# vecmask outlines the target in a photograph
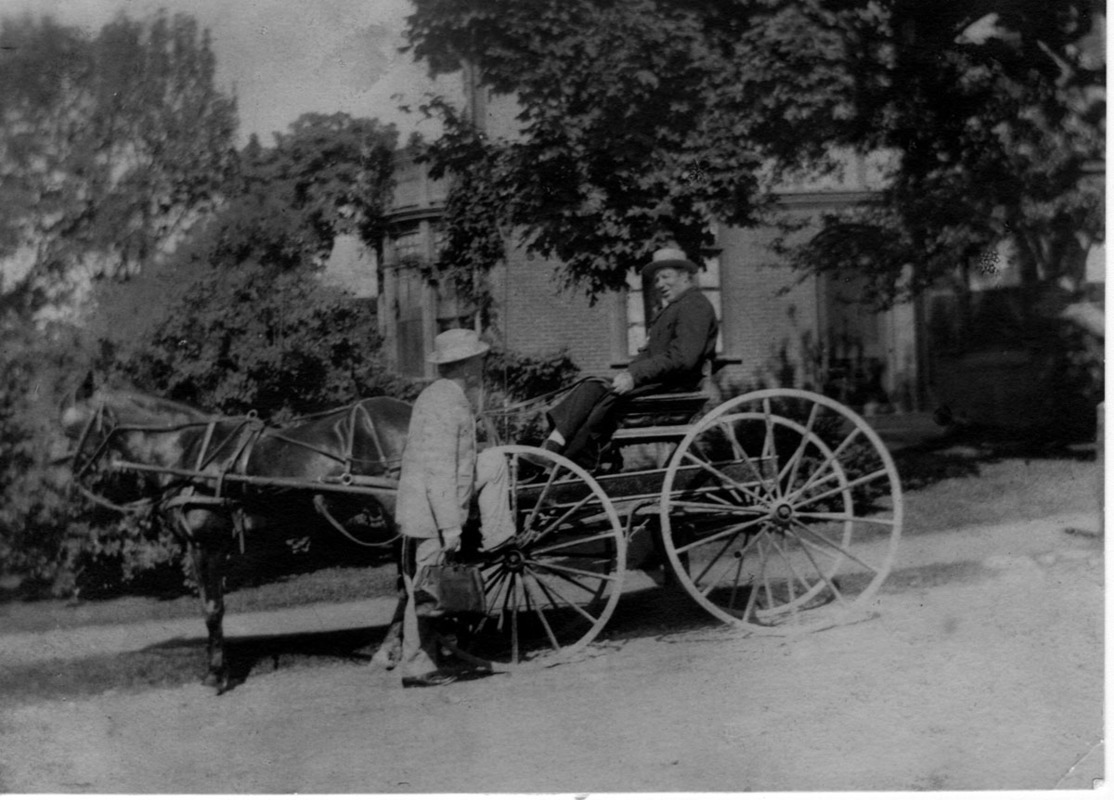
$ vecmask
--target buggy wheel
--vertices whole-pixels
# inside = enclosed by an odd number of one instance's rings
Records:
[[[619,600],[625,561],[624,531],[612,503],[594,478],[570,460],[540,448],[510,445],[493,448],[503,456],[509,472],[509,499],[517,533],[511,543],[484,557],[482,568],[487,613],[470,619],[460,618],[453,650],[466,660],[498,672],[547,665],[566,659],[592,641],[605,626]],[[546,465],[540,470],[525,463],[525,454]],[[534,473],[527,481],[519,477],[526,473]]]
[[[900,481],[893,460],[880,438],[860,416],[830,398],[799,390],[763,390],[732,399],[703,416],[681,442],[667,467],[662,490],[660,518],[666,555],[680,583],[697,602],[717,618],[757,633],[780,635],[824,628],[865,618],[872,599],[891,569],[902,527],[903,505]]]

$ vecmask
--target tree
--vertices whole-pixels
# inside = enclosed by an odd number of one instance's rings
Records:
[[[120,16],[91,38],[80,29],[58,25],[48,18],[5,19],[0,25],[0,194],[4,202],[0,231],[0,256],[14,256],[23,268],[21,278],[4,288],[4,302],[33,309],[63,299],[81,273],[115,275],[134,273],[166,248],[172,247],[199,215],[215,206],[234,159],[235,101],[214,88],[214,60],[208,36],[190,17],[158,15],[143,23]]]
[[[798,266],[819,271],[852,272],[869,275],[875,299],[884,303],[947,280],[963,291],[970,270],[995,271],[995,245],[1006,239],[1016,246],[1026,312],[1038,316],[1060,309],[1064,303],[1041,302],[1056,285],[1081,286],[1087,249],[1104,238],[1102,167],[1105,133],[1104,59],[1102,55],[1102,5],[1084,0],[1051,4],[1022,0],[986,0],[977,4],[896,2],[889,19],[894,45],[882,87],[862,103],[863,135],[851,141],[857,148],[893,151],[899,159],[886,188],[872,204],[825,217],[820,235],[793,254]]]
[[[312,272],[304,270],[279,271],[256,263],[246,263],[234,269],[212,269],[193,286],[156,329],[148,344],[121,362],[122,370],[133,382],[151,392],[220,413],[239,414],[254,410],[265,418],[286,418],[347,404],[360,397],[386,395],[405,398],[414,395],[410,385],[385,371],[379,356],[381,340],[377,332],[373,305],[321,284]]]
[[[516,225],[533,251],[562,259],[565,276],[593,293],[621,285],[629,269],[666,237],[695,253],[709,242],[709,221],[748,226],[773,219],[776,182],[795,171],[836,169],[838,148],[894,154],[888,188],[871,205],[824,219],[822,233],[794,257],[808,271],[852,270],[869,276],[875,299],[883,303],[930,285],[1009,233],[1019,238],[1028,282],[1045,282],[1079,272],[1083,247],[1102,237],[1101,188],[1086,183],[1087,166],[1102,157],[1104,102],[1102,67],[1090,47],[1102,9],[1096,0],[986,0],[980,3],[920,3],[913,0],[737,0],[705,4],[691,0],[554,0],[525,4],[504,0],[416,0],[407,35],[415,53],[437,74],[468,65],[496,93],[513,93],[521,107],[519,139],[489,142],[439,100],[428,107],[446,119],[446,134],[429,149],[434,168],[462,175],[461,185],[482,203],[450,218],[449,241],[467,242],[467,229]],[[899,280],[910,262],[918,266],[912,282]]]
[[[305,114],[265,149],[254,136],[241,154],[237,178],[229,184],[227,201],[158,272],[179,273],[189,278],[153,322],[142,346],[122,352],[122,368],[139,387],[211,410],[234,414],[254,410],[265,416],[289,416],[347,403],[358,397],[382,394],[408,395],[409,387],[385,372],[378,358],[379,343],[373,306],[320,284],[317,274],[339,233],[355,233],[369,241],[380,236],[393,183],[394,127],[344,114]]]
[[[1,569],[44,579],[51,573],[75,509],[68,500],[64,477],[50,459],[61,452],[55,402],[82,359],[72,331],[56,323],[36,330],[7,312],[0,314],[0,443],[0,561]]]
[[[745,226],[761,222],[772,207],[774,181],[782,171],[824,160],[828,141],[849,136],[855,122],[846,95],[876,79],[872,63],[877,13],[870,5],[829,10],[826,3],[699,3],[670,0],[575,1],[523,4],[494,0],[465,4],[419,0],[407,34],[416,54],[440,73],[469,63],[495,93],[513,93],[521,107],[521,137],[508,141],[488,141],[438,102],[429,109],[446,117],[446,134],[430,148],[434,168],[475,177],[474,163],[486,163],[483,191],[472,182],[469,193],[489,199],[498,223],[521,228],[531,250],[563,260],[565,277],[593,292],[624,285],[627,273],[667,238],[695,254],[711,243],[710,220]]]
[[[286,268],[312,262],[324,262],[338,234],[357,234],[367,245],[378,248],[382,240],[385,216],[393,188],[393,169],[397,132],[393,125],[382,126],[376,119],[354,118],[344,113],[326,115],[311,113],[300,116],[286,133],[277,133],[274,147],[264,149],[254,135],[241,155],[239,173],[229,205],[220,212],[214,258],[232,264],[252,259]]]
[[[276,134],[274,147],[264,148],[254,135],[237,155],[233,173],[225,185],[223,203],[198,223],[173,254],[147,265],[143,273],[124,282],[100,280],[94,289],[95,309],[87,319],[94,338],[104,337],[127,349],[129,342],[145,340],[198,281],[207,280],[210,269],[233,270],[246,263],[281,271],[314,269],[324,263],[338,234],[356,234],[371,246],[381,242],[386,209],[393,185],[392,164],[397,133],[392,126],[340,113],[332,115],[304,114],[284,133]]]

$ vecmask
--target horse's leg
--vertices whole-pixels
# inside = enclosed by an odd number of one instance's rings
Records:
[[[396,666],[401,658],[403,622],[406,602],[404,594],[400,594],[389,628],[383,640],[371,659],[372,664],[390,670]]]
[[[403,631],[403,622],[405,613],[406,595],[402,582],[401,545],[401,538],[396,543],[396,565],[399,571],[397,582],[398,598],[391,622],[386,635],[371,659],[372,664],[389,670],[397,666],[401,658]]]
[[[207,648],[207,673],[204,681],[205,685],[214,686],[220,693],[228,689],[228,674],[225,656],[223,629],[224,603],[223,592],[223,566],[224,554],[195,542],[190,543],[190,552],[208,633]]]
[[[223,528],[217,515],[212,512],[196,509],[180,514],[180,525],[187,535],[188,546],[208,634],[207,643],[207,673],[204,681],[205,685],[215,686],[221,694],[228,688],[228,666],[226,662],[223,630],[224,602],[224,569],[227,553],[219,538],[224,531],[213,531],[212,527]]]

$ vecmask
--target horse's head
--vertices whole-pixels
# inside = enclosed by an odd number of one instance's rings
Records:
[[[124,458],[135,458],[134,447],[138,442],[155,434],[165,434],[184,426],[206,422],[210,415],[183,404],[154,397],[133,390],[96,387],[88,377],[64,404],[61,413],[61,426],[67,438],[75,444],[65,460],[72,459],[75,473],[85,472],[105,453]]]

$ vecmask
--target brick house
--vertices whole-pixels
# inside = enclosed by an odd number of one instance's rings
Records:
[[[918,305],[903,305],[883,313],[868,312],[857,301],[854,285],[821,277],[803,276],[782,263],[767,247],[773,231],[717,227],[718,253],[706,261],[699,280],[721,316],[717,388],[733,392],[761,386],[784,385],[822,389],[858,406],[871,399],[860,390],[871,381],[882,388],[892,408],[910,410],[923,404]],[[646,293],[633,274],[627,289],[601,296],[594,305],[574,290],[562,290],[554,277],[555,264],[528,253],[511,241],[504,260],[488,277],[499,336],[508,349],[540,355],[564,349],[584,373],[607,373],[625,362],[642,342],[647,314]],[[390,361],[400,373],[413,377],[433,377],[423,358],[437,332],[458,325],[476,325],[474,311],[445,284],[424,274],[420,266],[434,261],[447,188],[400,152],[395,199],[379,277],[379,318]],[[783,201],[794,214],[817,215],[833,207],[862,200],[877,187],[876,171],[863,159],[850,159],[842,176],[788,186],[782,193]],[[465,71],[465,96],[470,116],[491,135],[514,134],[515,112],[511,98],[492,96]]]

